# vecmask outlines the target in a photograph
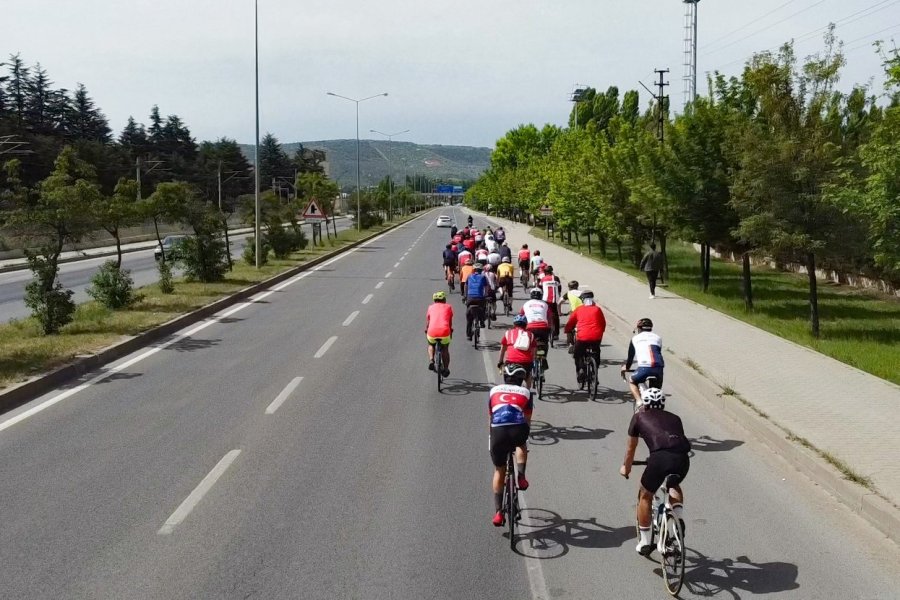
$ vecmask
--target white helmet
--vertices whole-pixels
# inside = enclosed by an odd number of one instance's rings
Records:
[[[641,397],[643,405],[648,408],[663,409],[665,406],[665,396],[661,390],[657,388],[646,388],[641,393]]]

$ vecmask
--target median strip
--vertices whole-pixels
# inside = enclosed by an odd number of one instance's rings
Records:
[[[239,448],[227,453],[216,465],[212,470],[177,508],[158,531],[158,535],[168,535],[172,533],[177,526],[187,518],[194,508],[224,473],[241,452]]]

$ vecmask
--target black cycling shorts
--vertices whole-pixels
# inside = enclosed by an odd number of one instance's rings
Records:
[[[645,469],[641,478],[641,485],[644,489],[652,494],[661,486],[666,476],[672,474],[679,476],[672,483],[679,484],[683,481],[689,471],[690,463],[689,456],[685,453],[666,450],[659,450],[649,455]]]
[[[493,427],[490,428],[490,454],[492,462],[495,467],[505,467],[508,453],[516,448],[525,446],[530,432],[530,427],[526,424],[512,425]]]

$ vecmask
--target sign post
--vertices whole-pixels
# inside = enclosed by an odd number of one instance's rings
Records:
[[[327,221],[327,216],[321,209],[316,199],[315,198],[311,198],[301,216],[302,219],[311,224],[313,236],[313,244],[316,245],[316,236],[318,235],[320,243],[321,241],[321,224],[323,221]]]

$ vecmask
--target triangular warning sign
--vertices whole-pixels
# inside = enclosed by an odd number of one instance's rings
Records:
[[[326,219],[326,216],[318,205],[317,201],[313,197],[308,204],[302,215],[302,219],[309,220],[322,220]]]

